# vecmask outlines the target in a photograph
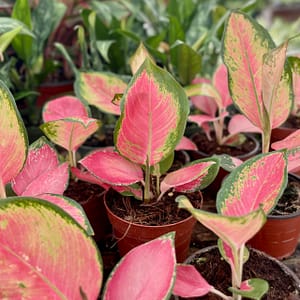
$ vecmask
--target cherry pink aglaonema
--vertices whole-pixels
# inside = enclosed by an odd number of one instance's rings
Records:
[[[241,299],[242,296],[253,299],[260,299],[268,291],[268,283],[262,279],[252,278],[242,281],[242,276],[243,266],[249,256],[249,251],[245,245],[261,228],[266,220],[266,216],[273,208],[282,194],[287,183],[287,160],[285,151],[278,151],[259,155],[248,160],[236,168],[225,178],[217,195],[216,205],[218,213],[212,213],[202,210],[194,208],[186,196],[180,196],[176,199],[179,203],[179,207],[187,209],[198,221],[216,234],[219,238],[218,245],[220,253],[225,260],[230,265],[232,278],[232,286],[228,288],[232,292],[231,296],[226,295],[217,290],[212,286],[196,271],[192,265],[188,266],[180,263],[177,267],[177,275],[173,293],[180,296],[187,297],[192,297],[205,295],[209,292],[215,293],[224,299]]]
[[[1,142],[0,149],[0,251],[2,265],[0,279],[0,298],[21,299],[25,294],[28,299],[41,299],[46,297],[50,299],[81,299],[85,297],[89,299],[97,299],[102,283],[102,264],[100,255],[94,242],[90,236],[91,230],[88,220],[80,207],[75,205],[72,199],[65,198],[59,195],[65,188],[68,177],[68,165],[60,164],[53,149],[42,139],[37,141],[28,149],[28,138],[23,122],[16,107],[14,99],[4,83],[0,81],[0,113],[2,117],[0,121]],[[10,183],[17,196],[8,196]],[[88,267],[89,273],[85,272]]]

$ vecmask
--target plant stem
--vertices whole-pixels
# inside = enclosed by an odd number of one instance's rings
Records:
[[[220,291],[214,288],[213,287],[210,291],[210,292],[215,294],[222,298],[223,299],[230,300],[233,298],[231,297],[226,295]]]
[[[2,199],[6,198],[6,194],[5,187],[3,183],[1,177],[0,179],[0,198]]]
[[[145,179],[144,196],[144,201],[145,203],[149,203],[150,201],[150,186],[151,180],[150,167],[148,163],[146,163],[145,170]]]
[[[269,152],[270,144],[270,140],[271,132],[272,131],[269,130],[265,131],[262,135],[262,153],[267,153]]]
[[[72,167],[76,167],[76,155],[75,151],[70,151],[69,149],[68,153],[70,166]]]

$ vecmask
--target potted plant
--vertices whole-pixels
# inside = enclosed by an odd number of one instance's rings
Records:
[[[258,155],[246,161],[225,178],[222,186],[218,193],[216,204],[218,213],[212,213],[194,208],[186,196],[178,196],[179,207],[187,209],[199,222],[211,230],[219,237],[218,246],[221,258],[217,258],[214,250],[215,260],[224,267],[220,261],[224,260],[230,267],[222,278],[228,277],[229,286],[225,286],[220,282],[207,282],[207,279],[201,276],[195,267],[202,264],[213,273],[209,280],[218,279],[217,268],[211,269],[213,265],[210,259],[208,265],[204,256],[194,256],[187,261],[191,264],[179,264],[176,269],[176,280],[173,291],[175,295],[186,297],[197,297],[213,293],[224,299],[242,299],[242,297],[253,299],[261,299],[266,293],[270,293],[271,299],[282,299],[299,295],[299,280],[290,270],[287,278],[292,281],[291,287],[286,289],[285,293],[280,294],[281,291],[274,291],[275,287],[272,282],[268,283],[264,278],[267,278],[271,270],[267,269],[267,274],[262,274],[254,269],[251,274],[261,274],[263,278],[247,278],[248,274],[244,274],[249,256],[254,255],[258,261],[258,266],[261,258],[265,259],[264,254],[256,252],[246,247],[246,243],[260,230],[266,221],[266,217],[273,208],[285,189],[287,182],[287,160],[285,151],[280,151]],[[282,271],[282,276],[286,276],[286,267]],[[277,267],[283,265],[276,260]],[[275,261],[274,258],[267,257],[271,261]],[[211,251],[212,247],[206,250]]]
[[[289,66],[286,62],[286,50],[288,45],[288,41],[277,47],[266,30],[253,19],[244,13],[237,11],[233,11],[228,18],[225,29],[223,43],[223,59],[228,71],[230,91],[233,101],[244,115],[251,121],[253,125],[259,128],[262,138],[262,152],[267,153],[270,149],[270,140],[272,128],[278,127],[285,121],[289,114],[293,103],[292,94],[291,74]],[[276,247],[271,241],[272,249],[268,249],[264,248],[264,251],[279,258],[285,257],[289,255],[295,250],[298,238],[294,237],[288,249],[284,247],[284,241],[290,239],[290,237],[285,237],[285,232],[289,232],[282,225],[277,228],[276,234],[271,234],[268,228],[269,219],[285,219],[284,223],[288,223],[295,218],[299,217],[299,213],[291,215],[285,215],[274,218],[270,215],[266,224],[262,229],[264,244],[268,245],[267,239],[271,239],[276,236],[283,240],[280,244],[277,240]],[[269,229],[275,226],[270,225]]]
[[[133,247],[150,239],[170,231],[174,231],[174,224],[156,226],[155,221],[147,225],[143,221],[137,224],[133,217],[135,213],[131,214],[136,206],[140,206],[142,218],[147,218],[147,213],[157,209],[162,211],[167,202],[174,203],[172,196],[173,192],[192,192],[203,188],[210,184],[217,174],[219,163],[218,158],[198,160],[171,173],[166,174],[173,161],[174,150],[183,134],[189,109],[189,102],[183,89],[166,70],[162,69],[154,64],[148,57],[133,76],[121,100],[121,114],[116,125],[115,134],[115,151],[106,151],[100,150],[94,151],[78,162],[91,174],[113,189],[106,194],[105,203],[110,220],[117,220],[119,228],[113,230],[118,239],[118,246],[122,256]],[[177,222],[183,229],[183,233],[176,233],[177,260],[182,261],[187,253],[194,221],[187,215]],[[112,205],[119,205],[120,201],[125,207],[120,209],[129,211],[129,215],[125,216],[126,220],[111,212]],[[170,211],[166,214],[162,213],[158,218],[166,218]],[[182,214],[176,210],[174,218],[176,218]],[[135,200],[127,195],[132,195],[141,200]],[[150,236],[145,229],[149,229],[153,232]],[[189,228],[185,227],[187,221]],[[129,239],[131,244],[126,244]],[[183,253],[179,252],[180,246]],[[141,233],[135,233],[141,229]]]

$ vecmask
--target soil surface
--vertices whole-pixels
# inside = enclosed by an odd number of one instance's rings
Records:
[[[268,259],[259,253],[251,250],[249,260],[245,263],[243,271],[243,280],[256,277],[264,279],[268,281],[270,287],[268,293],[261,299],[265,300],[294,299],[299,299],[300,295],[300,289],[295,284],[292,277],[283,272],[274,261]],[[227,288],[231,285],[231,273],[229,264],[220,256],[217,246],[207,253],[196,255],[190,264],[194,265],[204,278],[217,289],[221,291],[229,296]],[[186,298],[179,298],[182,299],[216,300],[221,298],[211,293],[210,293],[202,297]]]
[[[283,125],[281,126],[284,127],[298,129],[300,128],[300,117],[296,116],[290,115]]]

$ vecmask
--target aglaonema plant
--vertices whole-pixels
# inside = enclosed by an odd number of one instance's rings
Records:
[[[60,195],[65,188],[68,177],[68,165],[59,163],[55,151],[43,138],[37,141],[28,148],[28,140],[26,131],[13,97],[4,83],[0,81],[0,113],[2,117],[0,121],[1,142],[0,149],[0,251],[3,275],[0,276],[0,299],[20,299],[26,297],[32,299],[40,298],[63,299],[97,299],[102,283],[102,263],[100,255],[94,242],[90,236],[92,230],[82,208],[75,204],[75,201]],[[16,195],[9,196],[9,185],[11,185]],[[89,274],[85,274],[88,267]]]
[[[197,160],[175,171],[165,174],[172,164],[175,149],[183,135],[189,110],[189,103],[184,90],[167,71],[155,65],[150,58],[146,58],[142,65],[137,70],[129,84],[120,102],[121,114],[117,122],[114,135],[116,152],[97,150],[79,161],[81,165],[97,178],[120,192],[129,192],[147,203],[159,201],[167,191],[172,190],[180,192],[191,192],[207,186],[215,177],[219,167],[218,159]]]
[[[243,266],[249,257],[249,251],[246,246],[247,241],[251,239],[262,227],[266,220],[266,216],[273,208],[282,194],[287,183],[287,160],[285,151],[275,151],[265,154],[260,154],[248,160],[236,168],[225,178],[217,195],[216,205],[217,207],[217,213],[212,213],[202,210],[194,208],[186,196],[180,196],[176,199],[179,203],[179,207],[187,209],[199,222],[211,230],[219,237],[218,246],[221,255],[230,266],[231,270],[232,286],[228,288],[232,295],[226,295],[213,287],[197,272],[194,266],[181,264],[177,265],[177,275],[173,293],[180,296],[185,297],[203,296],[209,292],[214,293],[225,299],[240,299],[244,297],[252,299],[261,299],[268,289],[268,284],[264,279],[255,278],[243,279]]]
[[[227,67],[229,80],[229,88],[233,101],[243,114],[251,121],[254,126],[258,127],[262,135],[262,152],[269,152],[271,130],[281,125],[287,118],[290,112],[293,100],[290,68],[286,62],[286,53],[288,45],[288,40],[277,47],[266,29],[264,28],[256,21],[246,14],[238,11],[233,11],[229,16],[225,28],[223,39],[223,61]]]
[[[220,64],[213,75],[212,81],[200,77],[193,80],[193,84],[185,88],[187,95],[191,97],[191,102],[195,108],[201,112],[200,114],[191,114],[188,119],[189,121],[197,123],[205,132],[209,140],[213,139],[210,135],[214,132],[216,140],[219,145],[238,145],[244,142],[245,136],[240,133],[243,132],[255,132],[259,131],[244,115],[240,114],[229,115],[228,109],[232,102],[228,87],[228,76],[226,67],[224,64]],[[224,133],[227,128],[228,134]],[[226,122],[227,117],[230,121]]]

